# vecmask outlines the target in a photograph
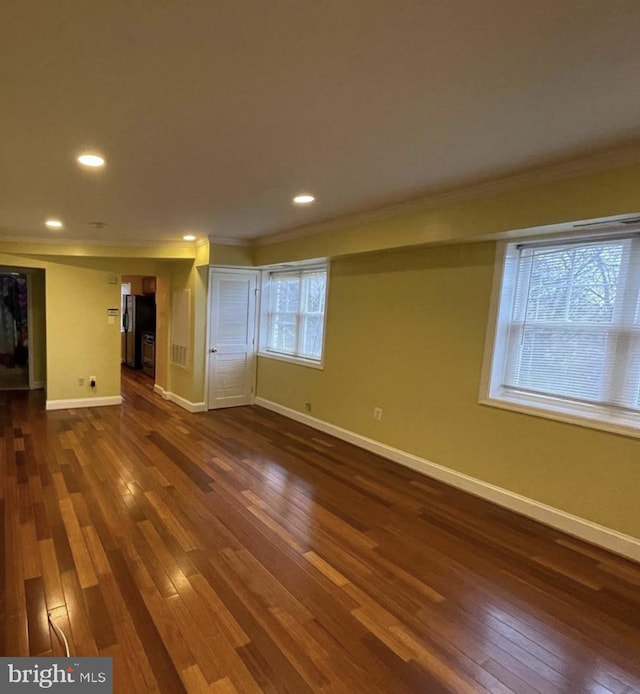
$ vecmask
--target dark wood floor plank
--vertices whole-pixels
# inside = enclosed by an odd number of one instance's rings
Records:
[[[29,655],[35,656],[48,652],[52,648],[48,622],[47,611],[43,583],[41,578],[32,578],[25,581],[25,596],[27,611],[28,628],[29,638]]]
[[[209,476],[200,469],[198,465],[188,458],[184,453],[171,443],[163,436],[157,432],[153,431],[148,434],[150,440],[176,465],[203,491],[208,491],[208,486],[212,480]]]
[[[73,654],[112,656],[117,687],[133,692],[239,692],[381,694],[565,693],[622,694],[640,691],[640,566],[266,410],[248,406],[192,415],[158,396],[144,374],[123,371],[123,406],[44,412],[41,392],[0,393],[0,641],[6,655],[61,654],[62,645],[47,624],[47,612],[66,631]]]
[[[118,587],[128,610],[156,679],[162,691],[179,693],[186,691],[183,686],[171,657],[150,614],[143,597],[121,552],[115,550],[108,555]]]
[[[98,585],[83,589],[83,591],[92,634],[99,650],[103,650],[116,644],[117,640],[110,615]]]

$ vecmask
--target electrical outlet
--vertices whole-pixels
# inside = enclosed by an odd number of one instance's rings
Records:
[[[382,418],[382,408],[380,407],[375,407],[373,411],[373,417],[377,420],[381,420]]]
[[[78,386],[82,386],[85,384],[85,380],[83,377],[79,377],[77,380]]]
[[[304,404],[304,408],[306,412],[311,412],[312,408],[311,402],[305,402]]]
[[[89,381],[91,389],[96,387],[96,378],[95,376],[91,376]]]

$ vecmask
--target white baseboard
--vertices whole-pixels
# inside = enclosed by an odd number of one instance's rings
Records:
[[[154,384],[154,392],[158,393],[164,399],[169,399],[169,393],[161,386],[157,384]]]
[[[34,381],[30,387],[31,390],[41,389],[45,389],[46,385],[45,381]]]
[[[51,410],[70,409],[90,407],[120,405],[122,402],[122,396],[116,396],[84,398],[55,400],[46,400],[46,410]]]
[[[622,533],[518,494],[387,445],[263,398],[256,397],[255,404],[307,425],[372,452],[438,480],[509,509],[578,538],[633,560],[640,562],[640,539]]]
[[[202,412],[207,410],[206,403],[204,402],[192,402],[166,390],[157,384],[154,384],[154,391],[159,394],[160,394],[163,399],[168,400],[178,405],[184,409],[192,413]]]

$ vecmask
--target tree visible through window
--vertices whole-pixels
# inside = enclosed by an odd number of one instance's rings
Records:
[[[503,282],[499,323],[491,377],[490,397],[535,404],[553,410],[556,405],[565,412],[574,403],[580,413],[594,414],[595,410],[579,409],[583,406],[607,409],[604,418],[616,417],[627,418],[640,411],[640,328],[639,305],[640,279],[640,235],[607,240],[552,242],[509,247]]]
[[[269,278],[269,297],[267,351],[294,356],[317,361],[321,361],[322,353],[327,275],[325,267],[288,272],[271,272]]]

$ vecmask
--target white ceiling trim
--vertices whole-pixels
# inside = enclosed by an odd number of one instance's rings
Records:
[[[315,224],[253,238],[250,243],[256,246],[264,246],[330,231],[342,226],[366,223],[406,213],[448,205],[519,189],[532,185],[568,178],[582,174],[616,168],[640,162],[640,143],[634,143],[625,147],[593,153],[587,156],[558,161],[541,167],[440,192],[436,192],[417,199],[368,211],[339,217]]]
[[[159,250],[163,248],[170,249],[189,249],[193,248],[193,242],[175,241],[168,240],[164,241],[151,242],[147,239],[119,239],[115,240],[95,239],[77,239],[66,237],[59,238],[41,237],[30,237],[8,236],[0,235],[0,244],[9,243],[19,244],[25,246],[49,245],[88,248],[97,247],[95,246],[115,248],[122,247]]]
[[[252,246],[254,242],[250,239],[246,239],[226,238],[222,237],[208,236],[210,244],[237,246]]]

